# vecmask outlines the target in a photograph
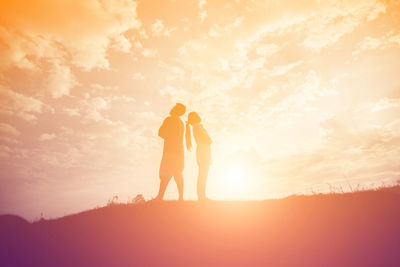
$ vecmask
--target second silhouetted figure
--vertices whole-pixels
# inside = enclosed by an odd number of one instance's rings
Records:
[[[209,168],[211,164],[211,147],[212,141],[205,128],[201,123],[201,119],[199,115],[195,112],[190,112],[188,116],[187,128],[186,133],[186,143],[189,150],[191,149],[191,137],[190,124],[193,128],[193,135],[197,145],[196,152],[196,159],[198,166],[197,194],[199,200],[206,200],[206,185],[208,174]]]

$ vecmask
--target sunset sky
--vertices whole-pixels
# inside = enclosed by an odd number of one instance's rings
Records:
[[[213,199],[259,199],[280,197],[295,193],[325,192],[335,187],[377,186],[396,182],[400,176],[400,1],[307,1],[275,1],[110,0],[9,0],[0,3],[0,214],[11,213],[34,219],[42,213],[46,217],[56,217],[106,204],[108,199],[117,194],[122,202],[142,193],[148,200],[156,195],[159,181],[158,172],[162,150],[162,139],[157,136],[158,127],[176,102],[184,103],[190,111],[198,111],[213,141],[213,161],[208,182],[208,196]],[[196,171],[195,154],[192,150],[185,155],[185,199],[195,199]],[[167,198],[177,198],[176,186],[172,182],[167,192]]]

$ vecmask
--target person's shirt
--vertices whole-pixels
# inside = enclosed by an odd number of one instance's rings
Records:
[[[181,119],[177,116],[170,116],[165,119],[158,132],[159,136],[164,139],[164,152],[179,152],[183,151],[184,124]]]
[[[193,125],[193,134],[196,142],[198,146],[200,146],[204,145],[208,146],[212,144],[212,140],[208,134],[206,130],[202,124],[198,123],[198,124]]]

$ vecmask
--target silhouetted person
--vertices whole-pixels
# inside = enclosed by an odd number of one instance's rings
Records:
[[[164,139],[164,145],[163,154],[160,167],[160,185],[159,192],[155,200],[162,200],[167,186],[172,177],[173,176],[178,188],[179,200],[183,200],[183,177],[182,173],[184,166],[184,146],[183,142],[184,130],[184,124],[180,118],[186,111],[186,107],[182,104],[178,103],[170,110],[170,115],[164,121],[159,130],[158,135]]]
[[[191,149],[191,137],[190,124],[193,128],[193,134],[197,145],[196,152],[196,159],[198,166],[197,196],[199,200],[206,200],[206,185],[208,174],[209,168],[211,164],[211,147],[212,141],[210,137],[204,127],[201,123],[201,119],[196,112],[191,112],[188,116],[188,121],[186,127],[186,143],[189,150]]]

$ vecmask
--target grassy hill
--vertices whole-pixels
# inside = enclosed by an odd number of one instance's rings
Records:
[[[195,202],[148,202],[140,204],[122,205],[112,205],[57,219],[29,223],[18,217],[10,215],[0,216],[0,266],[268,266],[400,266],[400,186],[378,190],[352,193],[305,196],[294,196],[283,199],[275,200],[240,202],[223,201]]]

